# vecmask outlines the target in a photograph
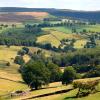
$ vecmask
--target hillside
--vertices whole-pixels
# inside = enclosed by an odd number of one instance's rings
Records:
[[[20,12],[14,13],[16,12],[10,13],[12,12],[8,13],[4,13],[0,14],[0,21],[3,22],[21,22],[29,20],[34,20],[39,19],[40,20],[44,18],[49,16],[50,15],[46,12],[30,12],[32,13],[28,12]]]
[[[47,12],[52,15],[57,16],[70,17],[76,19],[80,19],[92,21],[100,22],[100,11],[81,11],[69,10],[65,9],[67,10],[63,9],[62,10],[60,9],[56,9],[42,8],[16,8],[8,7],[4,7],[2,8],[1,6],[0,11],[1,12]]]

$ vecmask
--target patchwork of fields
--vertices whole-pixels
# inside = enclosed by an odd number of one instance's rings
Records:
[[[50,30],[46,29],[50,32],[50,34],[41,36],[37,38],[37,42],[41,43],[45,43],[43,44],[47,43],[51,43],[53,47],[54,46],[57,47],[62,43],[59,42],[63,39],[73,39],[73,38],[77,39],[81,39],[81,36],[74,34],[65,34],[65,33],[53,30]]]

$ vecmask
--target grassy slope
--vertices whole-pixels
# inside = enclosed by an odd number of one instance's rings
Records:
[[[13,64],[14,59],[17,54],[18,51],[22,49],[22,46],[12,46],[9,48],[8,48],[5,46],[0,46],[0,95],[6,94],[6,93],[17,90],[21,90],[24,89],[24,91],[27,87],[28,86],[19,82],[23,80],[22,79],[20,73],[18,72],[19,66],[20,65],[18,65],[14,63]],[[32,53],[36,52],[39,48],[29,47],[29,48]],[[51,54],[52,53],[46,50],[44,50],[42,51],[46,53],[46,56],[50,56]],[[25,55],[24,58],[26,62],[30,59],[28,55]],[[6,62],[10,62],[10,66],[6,66],[5,62],[6,64]]]
[[[18,51],[23,47],[14,46],[10,46],[12,47],[8,48],[5,46],[0,46],[0,65],[2,61],[2,63],[9,62],[10,62],[10,66],[7,67],[6,65],[1,65],[0,68],[0,95],[3,95],[16,90],[18,90],[22,89],[20,90],[24,89],[24,91],[27,87],[28,86],[19,82],[22,81],[20,74],[18,72],[19,65],[13,63],[13,61],[16,55],[17,55],[17,51]],[[28,62],[29,58],[26,54],[24,58],[26,62],[27,60]]]
[[[56,46],[57,47],[61,44],[60,41],[60,40],[65,39],[69,39],[73,38],[77,39],[81,39],[82,38],[78,35],[74,34],[65,34],[65,33],[53,30],[45,29],[46,30],[50,32],[50,34],[41,36],[37,38],[37,42],[42,43],[50,43],[53,45],[51,46]]]

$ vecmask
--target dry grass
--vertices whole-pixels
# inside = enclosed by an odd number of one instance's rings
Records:
[[[32,16],[38,18],[43,18],[49,15],[48,14],[47,12],[17,12],[16,15],[21,15]]]
[[[28,86],[19,82],[22,82],[22,79],[20,74],[18,73],[19,65],[13,63],[14,59],[17,54],[18,51],[21,50],[22,47],[16,46],[12,46],[9,48],[8,48],[5,46],[0,46],[0,60],[3,64],[4,61],[4,63],[6,62],[10,62],[10,66],[7,66],[3,65],[5,66],[1,65],[0,68],[0,95],[4,95],[12,91],[20,90],[28,88],[26,87]],[[29,59],[29,58],[26,54],[24,57],[25,61],[28,61]]]
[[[5,61],[9,61],[7,62],[13,63],[14,58],[17,56],[17,52],[22,49],[22,46],[12,46],[9,48],[8,48],[5,46],[0,46],[0,60]],[[29,56],[25,55],[24,58],[26,62],[29,60]]]
[[[84,48],[85,44],[86,46],[87,40],[83,39],[81,40],[77,40],[74,44],[74,48]]]
[[[16,82],[5,79],[0,79],[0,95],[4,95],[8,93],[10,93],[17,90],[24,90],[28,88],[27,85],[23,84],[19,82]],[[2,94],[2,92],[3,92],[3,93]]]

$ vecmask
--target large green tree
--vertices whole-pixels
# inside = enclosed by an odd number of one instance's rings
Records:
[[[50,79],[50,73],[48,69],[45,65],[45,64],[39,61],[31,61],[33,60],[30,61],[25,65],[21,68],[21,72],[23,80],[26,82],[31,89],[35,88],[37,90],[38,89],[43,85],[45,85],[49,83]]]

